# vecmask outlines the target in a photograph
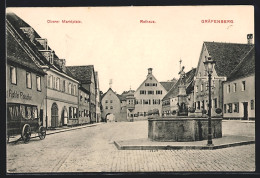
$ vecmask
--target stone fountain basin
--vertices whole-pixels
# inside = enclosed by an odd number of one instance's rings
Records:
[[[178,116],[180,117],[176,117],[160,118],[161,117],[153,118],[149,118],[148,121],[148,138],[153,141],[161,141],[184,142],[206,140],[208,139],[208,118],[196,118],[184,116]],[[222,136],[222,118],[213,118],[211,119],[212,131],[212,138],[221,138]]]

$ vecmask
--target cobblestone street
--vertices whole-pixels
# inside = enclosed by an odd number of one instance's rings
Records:
[[[138,122],[113,122],[71,131],[51,135],[47,135],[44,141],[37,138],[32,139],[27,145],[22,142],[14,144],[12,143],[7,145],[7,172],[11,173],[38,172],[134,172],[167,171],[255,171],[255,144],[246,145],[214,150],[118,150],[112,142],[116,140],[147,138],[147,121],[140,121]],[[241,134],[247,136],[253,136],[255,131],[254,123],[245,123],[238,121],[223,121],[223,134]]]

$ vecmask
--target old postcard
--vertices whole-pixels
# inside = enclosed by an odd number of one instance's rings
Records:
[[[254,30],[254,6],[230,6],[136,6],[106,7],[18,7],[6,8],[6,106],[7,110],[6,157],[6,173],[76,173],[103,172],[107,173],[126,172],[213,172],[255,172],[255,59]]]

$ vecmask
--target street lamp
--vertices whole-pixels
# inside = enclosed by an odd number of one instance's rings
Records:
[[[210,56],[207,58],[209,59],[204,62],[204,64],[205,68],[208,74],[209,90],[209,99],[208,116],[208,141],[207,145],[209,146],[213,146],[212,140],[212,136],[211,119],[211,107],[212,109],[211,103],[212,105],[211,98],[211,79],[213,70],[216,62],[212,60],[211,56]]]

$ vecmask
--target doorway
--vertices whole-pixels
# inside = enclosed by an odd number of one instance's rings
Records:
[[[51,127],[55,127],[54,128],[58,126],[58,107],[56,103],[53,103],[51,109]]]
[[[66,107],[63,108],[62,117],[62,125],[65,126],[67,125],[68,117],[68,113]]]
[[[243,102],[243,112],[244,110],[243,115],[243,120],[248,120],[248,102]]]

